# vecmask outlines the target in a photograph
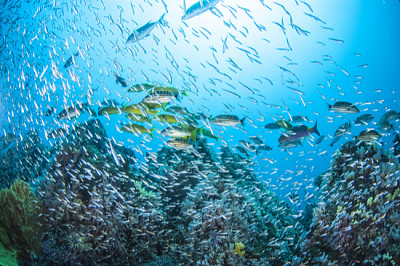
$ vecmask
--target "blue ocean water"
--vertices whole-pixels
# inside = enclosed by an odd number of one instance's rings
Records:
[[[169,139],[160,133],[167,126],[153,117],[151,123],[137,123],[153,129],[154,138],[147,134],[134,134],[121,131],[121,126],[131,122],[121,110],[128,105],[140,103],[148,93],[127,91],[133,85],[146,83],[173,87],[188,93],[167,106],[177,105],[187,108],[191,114],[197,115],[198,128],[210,129],[219,141],[201,134],[218,158],[225,146],[238,153],[259,180],[263,182],[299,215],[303,214],[307,202],[315,201],[319,188],[314,185],[315,178],[332,168],[334,156],[343,144],[354,139],[364,130],[371,129],[378,131],[381,135],[374,145],[393,151],[394,136],[399,133],[399,116],[390,121],[391,129],[379,129],[380,118],[388,111],[399,111],[400,1],[326,1],[255,1],[222,0],[212,8],[194,17],[183,20],[184,1],[163,0],[113,1],[1,1],[1,14],[0,43],[1,102],[0,107],[0,135],[14,134],[16,139],[8,142],[3,139],[2,151],[4,155],[15,143],[10,142],[22,141],[28,132],[35,130],[46,147],[57,145],[63,138],[49,139],[48,134],[59,127],[72,132],[78,124],[94,119],[99,119],[114,147],[125,147],[133,150],[137,158],[136,169],[141,169],[149,163],[146,156],[160,151]],[[291,133],[289,128],[269,129],[264,126],[282,119],[296,126],[304,125],[311,129],[315,124],[324,139],[317,145],[318,134],[311,134],[289,148],[279,147],[279,136]],[[108,117],[83,111],[77,118],[60,120],[57,115],[68,107],[85,104],[97,113],[107,99],[118,101],[120,110]],[[244,118],[244,124],[233,127],[213,125],[211,120],[221,114]],[[157,23],[148,36],[134,43],[126,43],[129,35],[150,21]],[[339,101],[345,101],[355,105],[361,111],[353,114],[334,112],[327,107]],[[271,149],[241,152],[241,140],[255,145],[252,137],[257,137]],[[351,122],[351,130],[331,146],[336,130],[346,122]],[[375,116],[368,124],[355,125],[355,119],[364,114],[371,114]],[[291,118],[301,115],[308,121],[294,123]],[[115,75],[125,79],[127,87],[116,81]],[[186,1],[185,5],[188,9],[196,1]],[[165,24],[156,22],[164,15]],[[51,107],[56,112],[44,115]],[[293,202],[292,197],[299,194],[299,199]],[[160,113],[167,113],[159,108]]]

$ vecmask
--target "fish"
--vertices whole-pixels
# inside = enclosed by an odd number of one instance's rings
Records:
[[[106,115],[119,114],[123,113],[121,112],[121,108],[112,106],[107,106],[102,108],[98,111],[98,115]]]
[[[159,91],[157,92],[152,92],[143,99],[141,103],[146,105],[151,108],[158,107],[162,107],[166,111],[165,106],[169,103],[176,99],[177,99],[173,93],[168,91]]]
[[[288,130],[283,134],[282,134],[278,140],[280,144],[285,143],[294,142],[294,141],[302,139],[314,133],[320,136],[320,134],[317,128],[317,121],[314,126],[315,127],[310,128],[303,125],[294,127]]]
[[[340,113],[348,114],[359,113],[360,111],[355,105],[349,102],[343,101],[339,101],[332,105],[328,104],[329,110],[331,110]]]
[[[164,17],[166,13],[164,13],[160,18],[160,19],[154,22],[150,21],[148,22],[144,25],[134,30],[128,37],[126,41],[126,44],[129,44],[137,42],[145,38],[150,35],[150,34],[157,25],[167,26],[167,22],[164,19]]]
[[[195,127],[187,127],[174,126],[165,129],[160,133],[164,136],[167,136],[177,138],[186,138],[190,137],[193,142],[196,142],[197,134],[197,128]]]
[[[61,119],[63,120],[67,119],[69,120],[73,118],[77,118],[80,114],[86,111],[88,111],[91,115],[96,116],[97,116],[96,112],[86,103],[84,104],[76,104],[78,105],[68,107],[60,112],[57,117],[57,119]]]
[[[171,140],[166,143],[166,145],[174,149],[179,150],[188,150],[193,149],[194,146],[193,145],[188,139],[177,138],[172,140]]]
[[[206,128],[203,127],[198,130],[199,134],[200,134],[206,137],[211,138],[216,140],[218,144],[220,142],[220,138],[219,136],[215,136],[212,131]]]
[[[186,5],[185,0],[184,1],[184,14],[181,19],[184,20],[186,20],[192,18],[201,14],[215,7],[215,6],[221,0],[199,0],[199,1],[195,3],[187,9],[186,10]]]
[[[315,142],[315,146],[319,145],[325,138],[324,134],[323,136],[322,134]]]
[[[69,57],[67,61],[65,62],[63,67],[66,68],[67,68],[72,65],[74,61],[74,57],[79,55],[79,52],[77,52],[74,54],[70,57]]]
[[[157,119],[161,122],[163,122],[171,124],[175,124],[183,122],[180,118],[174,115],[168,114],[159,114],[161,115],[157,115]]]
[[[383,121],[389,122],[395,120],[400,119],[400,113],[395,112],[397,111],[392,110],[387,112],[386,112],[381,118],[379,122],[379,123],[381,122],[385,122]]]
[[[366,114],[362,115],[356,118],[355,123],[357,125],[366,125],[371,121],[373,120],[375,116],[371,114]]]
[[[380,135],[377,131],[371,129],[369,130],[365,130],[360,133],[356,138],[358,140],[366,142],[376,141],[377,139],[381,137],[381,133]]]
[[[351,127],[350,121],[346,123],[342,124],[336,131],[334,135],[336,137],[342,136],[350,133]]]
[[[126,105],[121,108],[121,110],[125,113],[130,113],[132,114],[145,116],[150,115],[155,115],[160,112],[157,110],[152,110],[143,105],[139,104],[133,104],[131,105]]]
[[[282,128],[287,129],[289,129],[293,127],[293,125],[291,125],[288,121],[281,119],[283,120],[280,120],[276,121],[276,124]]]
[[[342,137],[340,136],[336,137],[335,137],[330,144],[330,145],[332,148],[334,144],[338,141],[340,141],[338,140]]]
[[[273,123],[269,123],[264,126],[264,128],[270,129],[274,130],[272,129],[278,129],[282,127],[275,122]]]
[[[301,145],[301,140],[297,140],[293,141],[284,143],[280,143],[278,146],[278,147],[286,149],[293,148],[297,147],[300,143]]]
[[[240,140],[239,143],[243,148],[250,152],[255,153],[257,152],[257,150],[254,144],[249,142],[245,140]]]
[[[116,74],[114,74],[115,79],[117,84],[119,84],[123,87],[127,87],[128,86],[125,79],[121,77]]]
[[[165,129],[161,132],[161,135],[166,136],[177,138],[184,138],[190,136],[191,134],[189,131],[182,127],[176,126],[172,126],[174,127],[169,127]]]
[[[152,119],[148,117],[136,114],[130,113],[129,113],[125,116],[129,119],[133,121],[138,122],[145,123],[143,122],[151,123],[152,121]]]
[[[243,154],[248,158],[249,158],[249,155],[247,151],[243,147],[239,146],[236,147],[236,148],[239,152]]]
[[[153,86],[149,91],[149,93],[154,93],[158,94],[166,92],[172,94],[177,98],[181,97],[183,95],[188,96],[188,94],[186,90],[183,90],[181,91],[176,88],[172,87],[160,86]]]
[[[190,114],[188,110],[187,109],[187,108],[180,106],[172,106],[167,108],[166,107],[166,111],[172,113],[183,115],[188,115]]]
[[[388,131],[393,130],[393,125],[388,122],[389,121],[384,120],[382,122],[381,120],[378,124],[378,129],[382,131]]]
[[[264,144],[263,142],[259,137],[255,136],[251,136],[248,138],[256,144],[260,145]]]
[[[140,84],[136,84],[129,88],[128,91],[129,92],[142,92],[150,90],[156,86],[151,84],[146,83],[142,83]]]
[[[308,116],[296,115],[298,116],[293,116],[291,120],[291,122],[298,123],[303,122],[307,122],[310,120],[306,117]]]
[[[150,129],[142,125],[140,125],[131,123],[129,124],[123,125],[121,128],[122,131],[130,133],[142,134],[146,133],[150,135],[153,139],[154,137],[153,133],[154,129],[155,128]]]
[[[60,138],[65,136],[67,132],[67,130],[63,128],[59,128],[57,129],[56,129],[47,134],[46,137],[48,139],[53,139]]]
[[[114,148],[112,145],[111,140],[109,140],[109,144],[111,153],[115,162],[118,165],[116,166],[121,166],[121,165],[118,158]]]
[[[50,116],[54,114],[56,112],[56,108],[54,107],[50,107],[45,113],[44,115],[46,116]]]
[[[239,120],[239,118],[235,115],[218,115],[211,119],[210,122],[215,125],[224,126],[231,126],[244,125],[245,117],[244,118]]]

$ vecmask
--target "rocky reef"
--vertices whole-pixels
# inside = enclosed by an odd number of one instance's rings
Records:
[[[336,153],[329,171],[319,177],[315,182],[319,187],[319,196],[317,206],[314,210],[311,228],[307,235],[306,241],[302,243],[303,260],[311,264],[336,265],[350,265],[356,263],[366,265],[395,265],[400,263],[400,190],[399,186],[400,174],[400,165],[397,159],[393,154],[393,149],[388,151],[381,147],[361,142],[352,141],[343,145]]]

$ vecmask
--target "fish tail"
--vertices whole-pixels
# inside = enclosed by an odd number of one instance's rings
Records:
[[[332,108],[332,104],[331,106],[328,102],[327,104],[328,106],[328,110],[331,110]]]
[[[319,136],[321,136],[317,128],[317,120],[313,128],[313,132],[317,134]]]
[[[152,139],[154,139],[154,134],[153,133],[155,129],[153,128],[151,129],[150,129],[149,133]]]
[[[186,90],[182,90],[182,92],[181,93],[186,96],[189,96],[187,91]]]
[[[167,26],[168,24],[166,20],[164,20],[164,16],[166,15],[166,11],[160,18],[158,21],[158,23],[162,25],[163,26]]]
[[[196,143],[197,135],[197,128],[195,129],[191,132],[191,136],[190,137],[193,142]]]
[[[244,118],[240,120],[242,126],[246,125],[245,124],[245,121],[246,117],[244,117]]]

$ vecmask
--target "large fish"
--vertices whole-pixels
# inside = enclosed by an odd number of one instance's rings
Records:
[[[337,137],[342,136],[348,134],[350,134],[351,128],[351,126],[350,122],[349,122],[342,124],[336,131],[334,135],[334,137]]]
[[[371,130],[365,130],[360,133],[359,136],[356,137],[357,139],[358,140],[366,142],[371,142],[375,141],[382,136],[376,131],[374,130],[369,129]]]
[[[221,0],[201,0],[197,2],[191,6],[187,9],[186,10],[186,5],[185,0],[184,1],[184,14],[182,18],[182,20],[190,19],[191,18],[199,15],[215,7],[215,5]]]
[[[165,26],[167,25],[167,23],[164,19],[165,13],[160,17],[160,19],[154,22],[150,21],[144,25],[134,30],[132,34],[130,34],[126,42],[127,44],[136,42],[141,40],[150,35],[151,31],[159,24]]]
[[[365,114],[363,115],[362,115],[356,118],[355,123],[357,125],[367,125],[374,117],[374,115],[370,114]]]
[[[92,107],[90,107],[88,103],[84,103],[82,104],[76,104],[78,105],[68,107],[60,112],[57,117],[57,119],[67,119],[69,120],[73,118],[77,118],[80,114],[86,111],[90,113],[91,116],[97,116],[96,112],[94,111]]]
[[[244,125],[244,122],[245,118],[244,118],[240,120],[239,119],[236,115],[219,115],[213,118],[212,118],[210,122],[215,125],[224,126],[231,126]]]
[[[302,139],[314,133],[315,133],[319,136],[321,135],[317,129],[317,122],[316,122],[314,127],[310,128],[306,126],[303,125],[294,127],[289,130],[288,130],[283,134],[280,136],[279,140],[278,140],[280,144],[295,142],[298,140]]]
[[[359,113],[360,111],[354,104],[344,101],[339,101],[332,105],[328,104],[329,108],[329,110],[335,111],[335,112],[348,114]]]

